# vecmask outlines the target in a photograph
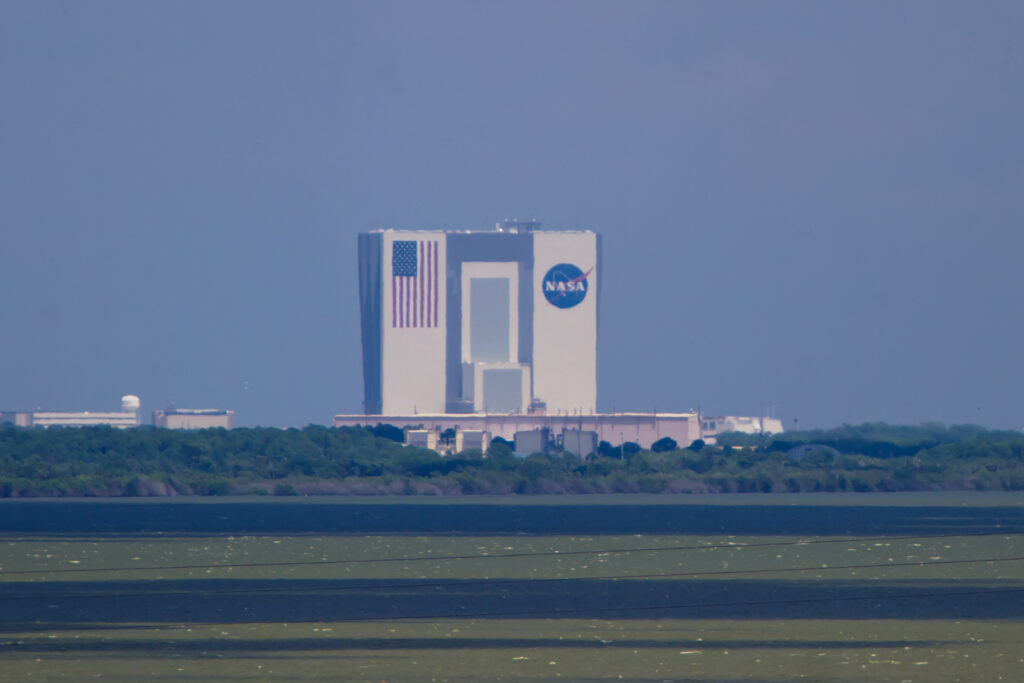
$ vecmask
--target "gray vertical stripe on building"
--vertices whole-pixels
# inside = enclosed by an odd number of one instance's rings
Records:
[[[532,363],[532,318],[533,236],[529,233],[448,233],[446,237],[446,302],[447,306],[446,347],[446,397],[449,405],[462,397],[462,373],[461,264],[465,262],[515,262],[519,264],[519,362]]]
[[[519,262],[518,314],[519,338],[518,347],[519,363],[529,363],[531,367],[530,378],[529,396],[533,396],[533,374],[532,370],[533,352],[534,300],[534,245],[533,234],[529,234],[526,248],[527,256]]]
[[[376,233],[358,235],[358,258],[364,385],[364,414],[380,414],[382,409],[382,291],[383,284],[382,267],[382,255],[383,235]]]
[[[596,235],[596,261],[595,265],[596,287],[595,293],[596,297],[595,304],[595,333],[596,369],[601,368],[600,357],[600,304],[602,297],[600,293],[603,285],[603,242],[601,233]],[[597,405],[593,408],[597,411]],[[599,382],[600,378],[595,378]]]

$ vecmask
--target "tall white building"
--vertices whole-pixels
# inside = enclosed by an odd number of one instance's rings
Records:
[[[543,406],[548,414],[594,414],[596,407],[597,328],[600,275],[600,237],[591,231],[538,231],[536,223],[505,223],[493,231],[376,231],[358,236],[365,414],[398,415],[469,413],[525,413]]]

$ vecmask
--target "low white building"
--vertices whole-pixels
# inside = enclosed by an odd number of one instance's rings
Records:
[[[140,398],[133,395],[124,395],[121,401],[121,411],[111,412],[76,411],[36,411],[24,413],[25,417],[17,422],[23,426],[50,427],[74,427],[97,426],[110,426],[118,428],[131,428],[139,425]]]
[[[162,410],[155,411],[153,421],[155,426],[162,428],[192,430],[214,428],[234,429],[235,415],[233,410],[215,409],[185,409],[169,408]]]
[[[573,429],[563,429],[561,436],[561,442],[563,450],[582,458],[598,451],[598,442],[597,433],[593,431]]]
[[[423,448],[438,451],[438,431],[435,429],[405,429],[405,445]]]
[[[782,421],[776,418],[744,416],[712,416],[702,415],[701,420],[702,440],[713,445],[718,434],[729,432],[737,432],[747,434],[778,434],[784,431]]]
[[[645,449],[663,437],[671,437],[681,446],[687,446],[697,439],[702,438],[697,413],[595,413],[579,415],[551,414],[454,413],[441,414],[375,415],[335,415],[333,422],[334,427],[353,426],[371,426],[378,423],[390,424],[400,428],[422,428],[443,431],[447,429],[488,432],[490,436],[498,436],[513,442],[516,433],[546,428],[553,434],[560,434],[565,429],[596,432],[598,441],[606,441],[615,446],[628,442],[635,442]]]
[[[460,453],[467,450],[479,450],[481,453],[486,454],[490,445],[491,439],[490,433],[484,430],[470,430],[460,429],[456,431],[455,442],[455,453]]]
[[[12,425],[22,427],[26,427],[30,426],[32,413],[23,411],[0,411],[0,425]]]

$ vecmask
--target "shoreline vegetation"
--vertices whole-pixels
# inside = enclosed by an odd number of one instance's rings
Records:
[[[1024,491],[1024,434],[966,425],[895,426],[880,422],[830,429],[769,435],[723,434],[714,447],[698,441],[683,448],[666,438],[646,450],[633,443],[613,447],[603,442],[596,453],[582,459],[566,452],[515,457],[509,443],[496,438],[485,457],[477,450],[445,456],[431,450],[401,445],[402,431],[390,425],[332,428],[312,425],[302,429],[251,428],[180,431],[143,427],[126,431],[106,427],[37,429],[0,426],[0,498],[55,497],[122,497],[196,495],[404,495],[437,496],[488,494],[712,493],[951,491]]]

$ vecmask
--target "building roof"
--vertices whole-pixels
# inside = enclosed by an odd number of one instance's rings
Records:
[[[487,228],[453,229],[410,228],[385,228],[368,230],[371,234],[392,232],[401,233],[428,233],[451,234],[519,234],[542,233],[594,234],[594,230],[584,229],[536,229],[531,231],[512,228],[503,229]]]

